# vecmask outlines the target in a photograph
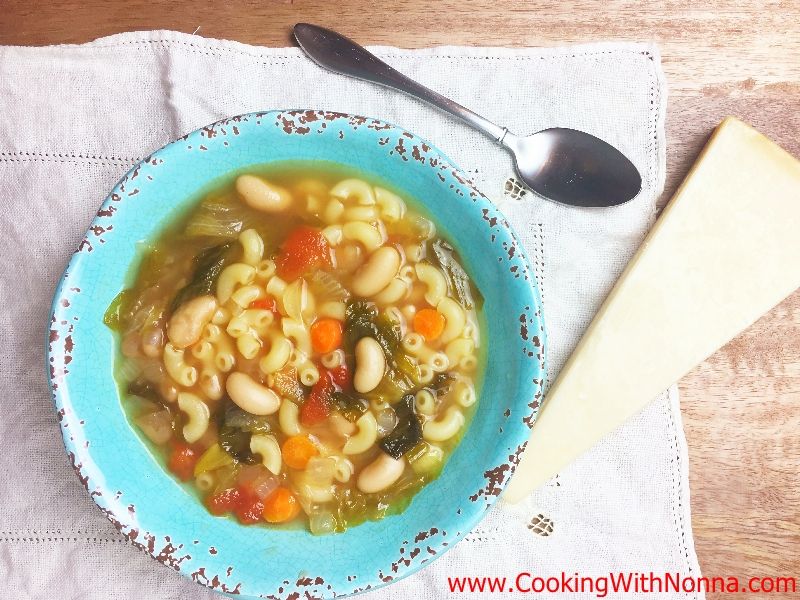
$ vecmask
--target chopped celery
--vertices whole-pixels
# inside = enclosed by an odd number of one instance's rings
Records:
[[[272,387],[278,392],[280,396],[287,398],[297,404],[302,404],[304,399],[304,390],[298,379],[297,369],[293,367],[286,367],[274,373],[273,376]]]
[[[314,270],[308,278],[308,282],[310,290],[319,303],[326,301],[340,301],[345,300],[351,295],[339,281],[328,272],[321,270]]]
[[[238,475],[241,469],[240,465],[235,462],[219,468],[215,473],[215,485],[210,495],[214,495],[222,492],[228,489],[235,487]]]
[[[121,291],[112,301],[104,314],[103,321],[105,325],[114,331],[120,331],[121,319],[127,308],[127,303],[130,301],[131,291],[126,289]]]
[[[421,442],[406,455],[414,472],[419,475],[428,475],[435,478],[440,473],[444,460],[444,453],[441,447],[423,442]]]
[[[195,477],[202,473],[209,471],[213,471],[227,465],[235,463],[233,457],[229,454],[217,443],[209,447],[201,456],[194,468],[194,475]]]

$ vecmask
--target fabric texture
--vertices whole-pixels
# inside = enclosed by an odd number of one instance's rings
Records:
[[[62,271],[105,195],[135,161],[180,135],[225,116],[266,109],[317,108],[379,117],[430,139],[471,177],[506,213],[525,246],[540,281],[548,336],[549,380],[555,376],[653,220],[665,170],[665,88],[657,48],[647,44],[619,43],[544,49],[442,47],[415,51],[384,47],[372,49],[396,68],[521,135],[552,126],[576,127],[607,139],[632,159],[643,175],[644,191],[632,202],[610,210],[566,208],[537,198],[517,186],[510,156],[487,138],[426,105],[389,90],[324,72],[294,48],[268,49],[165,31],[125,33],[78,46],[0,47],[0,229],[5,248],[0,253],[0,324],[6,342],[0,350],[0,463],[5,482],[0,491],[0,590],[19,599],[168,599],[213,598],[217,596],[161,566],[126,543],[95,507],[68,466],[44,373],[44,338],[51,296]],[[514,576],[522,570],[537,575],[673,572],[699,577],[690,523],[686,446],[681,424],[677,391],[672,388],[518,506],[498,505],[464,541],[423,571],[364,598],[408,598],[477,597],[473,594],[449,594],[447,576]],[[569,597],[592,598],[597,594],[585,591]]]

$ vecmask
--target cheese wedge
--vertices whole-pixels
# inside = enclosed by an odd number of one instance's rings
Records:
[[[550,478],[697,365],[800,286],[800,162],[749,126],[730,116],[721,123],[677,192],[622,275],[548,393],[521,461],[503,496],[505,501],[516,502]]]

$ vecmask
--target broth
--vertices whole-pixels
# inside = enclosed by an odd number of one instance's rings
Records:
[[[111,304],[104,320],[120,337],[116,374],[128,415],[176,477],[190,483],[213,515],[233,515],[244,524],[303,524],[316,534],[337,532],[369,519],[376,519],[403,510],[416,492],[437,476],[461,436],[477,402],[481,370],[481,297],[458,260],[458,255],[420,208],[372,178],[337,165],[314,162],[270,165],[239,171],[215,183],[146,246],[132,282]]]

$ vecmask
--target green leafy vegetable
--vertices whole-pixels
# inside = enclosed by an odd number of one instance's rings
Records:
[[[393,458],[398,459],[418,444],[422,439],[422,426],[415,412],[414,395],[408,394],[393,406],[398,419],[396,427],[378,443],[379,447]]]
[[[196,297],[213,293],[217,278],[227,263],[227,253],[231,246],[231,242],[207,248],[198,254],[194,260],[195,267],[190,282],[177,293],[170,306],[172,313],[183,303]]]
[[[160,395],[155,384],[141,377],[132,381],[128,384],[127,391],[129,395],[135,396],[158,402]]]
[[[333,392],[332,398],[334,406],[348,421],[355,422],[366,412],[368,407],[365,401],[361,399],[355,398],[341,391]]]
[[[450,387],[455,380],[455,378],[451,373],[445,372],[435,374],[432,380],[428,385],[429,388],[436,393],[441,394],[447,393]]]
[[[247,464],[255,464],[257,460],[250,450],[250,444],[251,434],[234,427],[225,425],[220,428],[218,436],[220,446],[235,459],[240,462]]]
[[[114,331],[120,331],[122,316],[126,311],[131,298],[131,290],[126,290],[121,291],[112,301],[104,314],[103,321],[105,325]]]
[[[377,307],[373,303],[365,301],[349,301],[346,306],[345,329],[345,349],[348,355],[353,356],[355,344],[363,337],[373,337],[381,347],[387,360],[387,371],[384,379],[376,390],[376,394],[391,393],[397,390],[401,393],[409,391],[416,385],[419,379],[419,369],[415,361],[403,351],[401,343],[401,333],[400,326],[385,315],[379,315]],[[387,391],[387,387],[395,388]]]
[[[454,249],[450,244],[440,238],[431,243],[431,248],[434,255],[447,280],[449,290],[461,305],[467,309],[473,309],[476,305],[476,298],[479,305],[483,303],[483,299],[479,291],[473,285],[466,272],[456,258]]]
[[[249,433],[269,433],[272,428],[267,417],[254,415],[245,411],[233,404],[232,404],[225,409],[223,424]]]
[[[253,433],[269,433],[272,428],[266,416],[253,415],[244,411],[228,400],[229,403],[225,410],[221,412],[222,416],[219,428],[218,439],[220,446],[237,461],[246,464],[254,464],[259,461],[250,450],[250,441]]]
[[[230,196],[217,194],[208,196],[193,213],[184,230],[185,235],[189,237],[201,237],[206,236],[220,238],[236,239],[240,232],[257,224],[251,211],[235,198]]]

